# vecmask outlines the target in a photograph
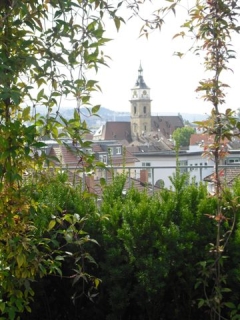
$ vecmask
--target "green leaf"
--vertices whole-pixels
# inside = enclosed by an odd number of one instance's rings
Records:
[[[14,320],[16,315],[16,308],[12,306],[9,310],[9,320]]]
[[[36,148],[41,148],[46,146],[46,144],[42,142],[38,141],[40,142],[35,142],[31,145]]]
[[[56,226],[56,221],[55,220],[51,220],[49,223],[48,227],[48,231],[49,231],[54,228],[55,224]]]
[[[38,92],[37,97],[37,101],[39,101],[44,95],[44,89],[42,89]]]
[[[205,304],[205,300],[204,299],[200,299],[198,304],[198,308],[200,308]]]
[[[100,184],[101,186],[105,186],[107,183],[106,184],[106,179],[102,178],[100,178]]]
[[[31,309],[27,304],[25,307],[25,308],[30,314],[32,310]]]
[[[229,288],[223,288],[222,287],[221,292],[230,292],[233,291]]]
[[[56,256],[55,260],[59,261],[63,261],[64,259],[64,257],[62,256]]]
[[[25,255],[22,253],[21,253],[17,255],[17,261],[19,269],[24,263],[25,261]]]
[[[75,108],[74,113],[74,120],[78,120],[79,121],[80,120],[80,116],[77,110]]]
[[[121,21],[117,16],[116,18],[115,16],[114,21],[117,31],[119,31],[120,27]]]
[[[0,310],[3,314],[5,309],[6,303],[2,301],[1,301],[0,304]]]
[[[236,309],[236,307],[234,303],[230,302],[225,302],[224,305],[231,309]]]
[[[92,108],[92,113],[94,114],[98,112],[101,106],[99,105],[97,105]]]

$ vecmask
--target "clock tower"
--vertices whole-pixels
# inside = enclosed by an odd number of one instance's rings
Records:
[[[143,70],[140,62],[140,64],[138,71],[138,77],[134,87],[131,91],[131,101],[130,99],[131,107],[131,131],[132,139],[135,140],[139,138],[144,136],[146,133],[151,131],[151,109],[150,90],[145,83],[142,74]]]

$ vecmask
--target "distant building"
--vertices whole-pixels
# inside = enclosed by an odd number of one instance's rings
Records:
[[[120,121],[112,122],[108,121],[95,132],[93,140],[107,140],[112,139],[120,141],[124,140],[133,145],[139,144],[152,144],[157,146],[160,141],[162,150],[168,150],[174,148],[171,139],[173,131],[178,128],[184,127],[184,125],[182,117],[178,115],[174,116],[151,116],[151,108],[150,89],[145,82],[142,74],[143,70],[141,64],[138,71],[138,77],[134,87],[131,90],[131,97],[130,102],[131,106],[130,118],[130,122],[118,122]]]
[[[107,177],[109,172],[112,171],[117,174],[120,174],[125,171],[123,165],[129,168],[133,168],[134,169],[139,160],[121,144],[113,140],[105,141],[101,141],[93,143],[87,147],[82,147],[77,144],[73,145],[71,141],[67,141],[63,144],[59,144],[52,140],[48,141],[45,141],[46,145],[45,152],[51,158],[55,164],[55,166],[63,169],[67,169],[75,181],[82,177],[84,173],[93,173],[91,164],[86,160],[90,154],[93,158],[94,170],[94,178],[97,180]],[[133,169],[130,173],[130,177],[135,177],[135,172]],[[105,166],[98,166],[100,162]],[[114,170],[108,170],[114,166]]]
[[[130,122],[118,121],[108,121],[97,129],[93,135],[92,142],[86,149],[70,141],[64,145],[48,144],[47,154],[60,161],[55,164],[61,168],[67,168],[73,175],[73,181],[77,180],[83,182],[85,177],[88,188],[93,188],[96,192],[98,183],[101,178],[111,179],[111,173],[119,174],[123,172],[129,172],[129,186],[133,183],[140,186],[152,185],[152,190],[159,187],[172,188],[172,182],[170,178],[176,171],[177,160],[180,167],[180,172],[189,174],[190,179],[197,184],[203,181],[208,182],[214,172],[214,161],[209,158],[203,157],[204,146],[211,146],[214,142],[214,136],[201,133],[192,135],[190,141],[190,145],[188,150],[180,150],[176,156],[172,135],[173,131],[184,126],[183,120],[181,115],[173,116],[151,116],[151,108],[150,89],[146,84],[143,78],[141,64],[138,71],[138,78],[131,92],[130,105],[131,103]],[[233,165],[239,168],[240,162],[240,140],[234,137],[231,141],[227,140],[221,141],[222,148],[228,152],[225,158],[221,161],[220,165]],[[85,159],[85,154],[91,154],[93,161],[96,165],[92,171]],[[91,140],[91,137],[85,137],[86,140]],[[105,164],[104,168],[100,163]]]
[[[232,166],[226,167],[220,170],[219,173],[219,178],[222,184],[227,186],[227,187],[231,188],[236,180],[240,178],[240,167],[239,165],[237,166]],[[205,180],[208,184],[208,191],[213,194],[216,192],[216,175],[217,174],[213,173],[204,178],[204,182]]]
[[[138,77],[134,87],[131,91],[132,93],[130,102],[131,104],[131,135],[133,141],[146,136],[150,132],[161,133],[165,138],[170,139],[174,130],[183,127],[184,125],[182,117],[178,115],[176,116],[151,116],[151,109],[150,88],[146,84],[143,78],[142,72],[143,72],[141,64],[138,71]]]

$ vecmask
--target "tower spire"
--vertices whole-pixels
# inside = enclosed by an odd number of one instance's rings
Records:
[[[147,85],[146,85],[144,80],[143,77],[142,72],[143,74],[143,69],[141,64],[141,60],[140,63],[138,71],[138,76],[137,80],[135,84],[135,86],[140,88],[143,89],[143,88],[148,89]]]
[[[139,75],[140,77],[143,71],[141,63],[141,62],[140,60],[139,70],[138,68]]]

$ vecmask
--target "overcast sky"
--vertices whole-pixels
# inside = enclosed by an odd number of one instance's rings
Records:
[[[209,113],[212,107],[202,100],[195,91],[199,81],[206,77],[201,59],[190,52],[181,59],[173,54],[176,50],[186,52],[191,44],[191,40],[187,41],[180,38],[172,39],[173,35],[179,32],[179,23],[185,21],[179,14],[176,20],[173,15],[169,16],[161,32],[156,31],[150,35],[149,40],[143,37],[139,38],[139,31],[142,23],[135,19],[130,20],[126,25],[122,25],[118,34],[111,24],[106,24],[106,36],[115,39],[104,46],[104,53],[110,56],[112,60],[109,60],[109,68],[103,66],[99,71],[97,77],[100,82],[102,93],[94,95],[94,104],[100,104],[104,107],[117,111],[130,112],[130,90],[134,87],[138,74],[138,69],[141,61],[143,71],[143,75],[146,85],[151,88],[152,110],[153,113],[194,113],[202,114]],[[238,54],[236,59],[231,62],[234,73],[229,72],[224,80],[231,86],[228,91],[225,105],[222,110],[227,107],[235,110],[240,107],[239,99],[240,85],[240,54]],[[234,48],[240,53],[240,45]],[[240,43],[238,38],[237,44]]]

